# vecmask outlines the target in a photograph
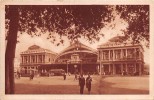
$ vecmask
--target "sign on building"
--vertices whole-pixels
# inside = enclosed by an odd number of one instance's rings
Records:
[[[78,63],[80,61],[79,54],[72,54],[71,57],[71,63]]]

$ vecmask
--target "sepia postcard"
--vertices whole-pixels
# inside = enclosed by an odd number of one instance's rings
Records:
[[[1,0],[0,3],[0,76],[0,100],[95,100],[154,100],[154,87],[153,56],[154,46],[152,45],[154,41],[154,27],[153,11],[154,9],[153,0],[73,0],[33,0],[35,1],[27,0]]]

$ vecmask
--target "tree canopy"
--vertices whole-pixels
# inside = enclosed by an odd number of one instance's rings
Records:
[[[103,5],[10,5],[6,7],[6,28],[8,28],[9,22],[9,13],[10,11],[9,6],[14,6],[18,7],[19,17],[19,25],[18,29],[21,33],[25,32],[33,36],[35,36],[33,35],[39,36],[43,33],[44,33],[48,32],[49,34],[48,39],[51,38],[53,42],[57,39],[51,34],[54,33],[58,33],[61,37],[63,36],[67,36],[69,40],[73,40],[82,36],[86,38],[90,41],[100,40],[99,39],[102,34],[100,34],[100,30],[105,26],[105,22],[109,22],[113,21],[115,16],[111,14],[113,11],[120,15],[122,19],[124,19],[129,24],[128,28],[123,32],[126,37],[125,41],[126,40],[131,37],[135,43],[139,43],[141,41],[145,41],[149,42],[149,6],[147,5],[109,5],[111,6]],[[61,43],[65,42],[61,38]]]
[[[46,5],[37,6],[31,5],[19,5],[21,6],[16,6],[18,7],[19,17],[19,24],[18,31],[22,32],[21,33],[25,32],[33,36],[35,36],[33,35],[39,36],[43,33],[49,32],[49,37],[47,38],[52,38],[54,42],[55,40],[55,39],[52,35],[53,31],[54,33],[58,33],[61,36],[66,36],[69,38],[67,39],[73,40],[81,37],[82,36],[86,37],[89,40],[99,40],[98,34],[103,26],[104,28],[104,23],[107,22],[111,21],[112,16],[113,17],[111,13],[113,9],[109,9],[109,6],[93,5]],[[9,7],[11,6],[6,6],[6,29],[9,24],[9,17],[11,17],[9,14],[10,10]],[[63,40],[60,41],[63,42]]]
[[[130,38],[131,37],[134,43],[138,43],[142,41],[146,42],[146,45],[149,46],[149,5],[118,5],[117,4],[116,9],[119,13],[122,19],[124,19],[128,24],[129,25],[127,29],[124,33],[127,38]]]

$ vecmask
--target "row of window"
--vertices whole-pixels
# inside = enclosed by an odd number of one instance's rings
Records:
[[[36,56],[32,55],[31,57],[29,56],[24,56],[20,57],[22,58],[21,62],[24,63],[40,63],[45,62],[45,59],[47,59],[44,54],[43,56],[41,55]],[[50,56],[48,59],[48,62],[52,61],[51,60]],[[53,60],[54,60],[54,59],[53,58]]]
[[[110,60],[115,59],[119,59],[132,58],[136,58],[134,59],[138,58],[136,59],[143,57],[142,54],[143,53],[138,50],[140,49],[126,49],[128,50],[124,49],[119,49],[121,50],[109,50],[111,51],[107,50],[102,51],[101,55],[101,59],[106,60],[112,59]]]

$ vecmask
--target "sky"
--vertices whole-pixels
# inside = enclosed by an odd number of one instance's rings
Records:
[[[67,37],[62,38],[64,39],[64,44],[59,44],[61,45],[57,46],[51,42],[49,41],[51,40],[46,39],[48,35],[49,34],[44,34],[39,37],[32,37],[29,35],[25,33],[21,35],[20,35],[18,39],[19,43],[17,43],[16,50],[16,58],[19,59],[20,59],[20,53],[27,50],[28,48],[29,47],[35,44],[36,45],[37,45],[43,48],[48,49],[54,52],[59,53],[70,45],[69,41],[68,41]],[[101,29],[100,33],[102,34],[103,33],[104,35],[100,40],[95,42],[96,43],[92,43],[92,44],[87,41],[87,40],[83,38],[79,39],[80,42],[94,49],[97,49],[98,46],[106,42],[113,37],[117,36],[118,35],[122,35],[123,33],[124,32],[120,30],[125,30],[127,28],[128,24],[118,16],[116,16],[115,20],[110,23],[108,23],[105,27]],[[144,57],[145,63],[149,64],[149,49],[144,46],[143,45],[144,49]],[[116,25],[115,26],[114,28],[109,27],[112,25]],[[59,38],[58,34],[57,36],[56,34],[57,39]]]

